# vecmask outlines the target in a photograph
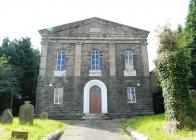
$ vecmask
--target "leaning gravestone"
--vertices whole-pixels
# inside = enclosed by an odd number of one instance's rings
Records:
[[[3,123],[11,124],[13,120],[12,110],[11,109],[8,109],[4,110],[2,115],[0,119],[0,122]]]
[[[42,119],[48,119],[48,113],[46,112],[41,112],[40,117]]]
[[[25,101],[25,104],[20,107],[19,112],[19,120],[20,124],[27,124],[25,123],[33,124],[33,117],[34,111],[34,107],[31,103],[30,105],[30,101]]]

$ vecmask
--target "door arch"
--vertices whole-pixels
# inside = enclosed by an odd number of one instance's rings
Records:
[[[83,113],[90,113],[90,95],[89,97],[91,87],[96,86],[98,86],[100,88],[101,92],[101,109],[100,113],[106,113],[108,112],[107,99],[107,89],[105,85],[102,81],[98,80],[92,80],[88,82],[87,83],[84,88],[83,99],[84,97],[83,102]]]

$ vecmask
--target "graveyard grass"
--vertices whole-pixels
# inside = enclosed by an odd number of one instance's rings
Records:
[[[165,120],[165,115],[163,114],[158,114],[160,115],[144,116],[140,116],[132,118],[122,123],[121,125],[124,129],[127,127],[135,128],[133,129],[143,134],[144,134],[149,137],[150,140],[196,140],[196,130],[192,130],[186,129],[178,130],[176,133],[172,134],[167,133],[163,131],[162,127]]]
[[[57,129],[65,130],[66,129],[68,125],[65,124],[65,123],[58,121],[47,119],[46,120],[34,119],[33,124],[33,125],[28,124],[22,125],[19,124],[19,120],[18,118],[14,118],[12,124],[1,124],[0,122],[0,140],[18,140],[14,138],[11,138],[11,134],[12,130],[22,131],[26,131],[29,132],[28,135],[28,140],[41,140],[39,139],[43,137],[48,135],[47,134],[52,132],[56,130]]]

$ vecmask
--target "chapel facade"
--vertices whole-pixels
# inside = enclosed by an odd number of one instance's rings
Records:
[[[42,37],[41,46],[41,58],[38,83],[37,85],[36,102],[35,109],[36,113],[40,113],[44,111],[48,112],[50,118],[62,119],[75,118],[79,118],[88,113],[105,113],[109,114],[113,117],[125,117],[148,114],[153,114],[153,108],[152,95],[150,91],[149,71],[147,47],[147,37],[150,32],[99,18],[90,18],[84,20],[45,29],[39,31]]]

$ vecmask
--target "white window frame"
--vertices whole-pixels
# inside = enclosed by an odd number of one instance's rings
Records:
[[[97,71],[95,70],[100,70],[100,54],[98,50],[94,50],[92,51],[91,52],[91,70]],[[93,63],[94,60],[94,65]],[[94,59],[93,57],[94,55]]]
[[[135,87],[127,87],[127,102],[130,103],[136,103],[136,92]],[[134,98],[135,98],[135,99],[134,100]]]
[[[54,104],[63,104],[63,88],[54,88]],[[57,99],[57,100],[56,101],[56,99]]]
[[[64,50],[60,50],[57,52],[56,59],[56,70],[59,71],[65,71],[65,52]],[[60,64],[58,63],[60,60]],[[60,54],[60,59],[59,57]],[[63,60],[64,62],[62,62]]]
[[[133,55],[132,51],[128,50],[127,49],[124,53],[125,69],[125,70],[129,70],[127,71],[133,70],[134,66],[133,68]]]

